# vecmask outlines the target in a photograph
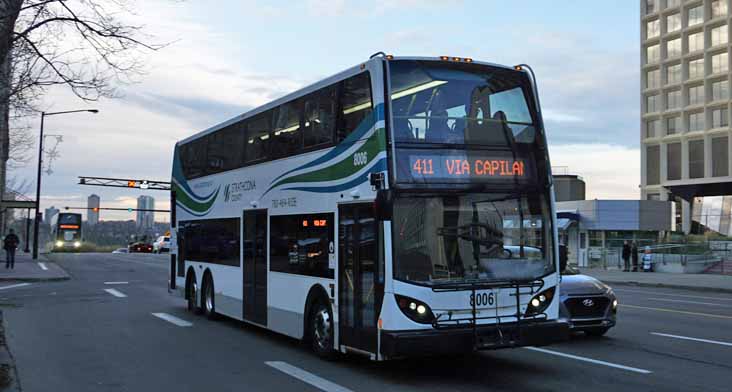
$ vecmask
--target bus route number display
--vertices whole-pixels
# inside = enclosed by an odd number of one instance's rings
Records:
[[[513,179],[526,180],[529,175],[527,164],[523,159],[517,158],[480,156],[476,157],[470,157],[466,155],[423,155],[411,155],[409,161],[411,177],[415,179],[434,180],[459,180],[470,179],[478,181],[488,181],[502,179],[508,180]]]

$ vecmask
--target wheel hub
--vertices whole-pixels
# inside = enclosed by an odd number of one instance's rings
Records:
[[[316,313],[314,319],[314,335],[316,344],[322,349],[328,349],[332,328],[331,318],[329,314],[325,308],[320,308]]]

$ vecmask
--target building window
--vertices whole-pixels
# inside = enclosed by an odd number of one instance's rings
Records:
[[[729,139],[726,135],[722,137],[717,137],[712,139],[711,151],[712,155],[712,176],[716,177],[727,176],[729,175],[729,146],[728,148]]]
[[[728,55],[725,51],[724,53],[720,53],[712,56],[712,73],[720,73],[728,71]]]
[[[660,70],[656,69],[657,70],[652,70],[647,72],[646,79],[646,87],[649,88],[658,88],[660,85]]]
[[[699,58],[701,59],[697,59],[689,61],[688,64],[689,79],[699,78],[704,76],[704,62],[703,58]]]
[[[660,120],[656,119],[657,120],[653,120],[647,121],[646,126],[646,138],[652,138],[659,134],[660,134]]]
[[[725,100],[729,98],[729,93],[728,82],[727,80],[723,80],[712,83],[712,100],[714,101],[721,100]]]
[[[666,8],[671,8],[680,6],[681,0],[667,0],[666,3]]]
[[[650,14],[656,12],[657,8],[657,4],[658,0],[645,0],[646,12],[646,14]]]
[[[590,230],[589,233],[589,246],[592,247],[602,247],[603,245],[603,233],[602,231],[594,230]]]
[[[674,64],[676,65],[671,65],[667,67],[667,84],[671,84],[680,83],[681,79],[681,65],[679,64]]]
[[[725,44],[728,42],[728,30],[727,25],[722,25],[711,29],[711,45],[713,46]]]
[[[681,143],[671,143],[667,145],[667,180],[677,180],[681,179]]]
[[[334,240],[333,213],[318,214],[270,216],[270,271],[326,278],[333,278],[335,272],[329,266],[329,249]]]
[[[658,185],[660,182],[660,146],[658,145],[646,146],[646,185]]]
[[[688,142],[689,166],[689,178],[704,178],[704,139],[700,140],[692,140]]]
[[[676,91],[671,91],[667,93],[666,102],[666,109],[669,110],[677,109],[681,107],[681,92],[678,90],[674,90]]]
[[[666,31],[669,32],[673,32],[677,31],[681,29],[681,18],[680,13],[677,13],[669,15],[666,18]]]
[[[646,50],[647,63],[654,63],[658,62],[660,58],[660,53],[659,46],[657,43],[656,45],[652,45],[647,47]]]
[[[667,58],[672,58],[681,56],[682,51],[681,46],[681,38],[677,38],[666,42],[667,48]]]
[[[679,116],[675,116],[667,119],[667,123],[666,134],[668,135],[672,135],[680,132],[681,130],[681,117]]]
[[[660,110],[659,99],[659,95],[655,94],[657,95],[653,95],[647,96],[647,105],[646,112],[649,113],[656,112]]]
[[[655,19],[646,23],[646,38],[648,39],[658,37],[660,34],[660,23],[659,19]]]
[[[689,131],[691,132],[704,130],[704,113],[700,112],[698,113],[693,113],[689,114]]]
[[[659,201],[660,199],[660,194],[656,193],[650,193],[646,195],[646,200]]]
[[[712,17],[714,18],[719,17],[726,16],[727,14],[727,0],[713,0],[711,4]]]
[[[698,86],[693,86],[688,88],[689,101],[689,105],[703,104],[704,100],[704,88],[703,84]]]
[[[713,128],[724,128],[728,127],[728,109],[724,108],[713,109],[712,112]]]
[[[699,33],[689,34],[688,39],[688,51],[691,52],[700,51],[704,49],[704,32],[697,32]]]
[[[690,26],[698,24],[703,22],[703,7],[704,6],[700,5],[699,6],[692,8],[691,7],[688,11],[688,17],[687,22],[688,20],[687,26]]]

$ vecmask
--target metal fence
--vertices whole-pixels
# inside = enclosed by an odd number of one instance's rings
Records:
[[[638,255],[638,268],[641,268],[646,250],[650,251],[653,271],[662,272],[687,273],[703,273],[732,275],[732,241],[711,241],[704,243],[669,244],[662,244],[639,248]],[[624,270],[624,264],[622,257],[622,248],[606,248],[600,249],[596,248],[589,251],[588,263],[590,268],[601,268],[607,270]]]

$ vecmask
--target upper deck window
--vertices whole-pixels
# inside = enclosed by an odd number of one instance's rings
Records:
[[[508,69],[475,64],[403,60],[390,62],[391,91],[394,137],[397,143],[427,143],[509,145],[516,143],[532,143],[535,139],[535,118],[529,81],[524,73]]]

